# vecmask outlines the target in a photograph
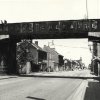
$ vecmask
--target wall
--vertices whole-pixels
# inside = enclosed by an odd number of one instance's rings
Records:
[[[100,43],[97,43],[97,56],[100,57]],[[100,62],[98,62],[98,74],[100,77]]]
[[[93,66],[92,64],[94,72],[97,76],[98,74],[98,63],[95,59],[93,62]],[[97,43],[95,42],[93,42],[93,56],[97,56]]]
[[[6,71],[3,73],[12,74],[16,74],[17,73],[16,60],[16,40],[10,39],[3,39],[5,40],[1,40],[0,43],[0,60],[1,58],[5,61],[3,61],[4,65],[1,67],[6,68]]]
[[[32,62],[35,64],[38,64],[38,52],[36,48],[32,46],[30,49],[30,51],[34,59]]]
[[[58,71],[58,53],[53,49],[55,48],[51,48],[48,46],[44,46],[44,50],[47,51],[47,61],[48,59],[47,64],[48,69],[50,66],[51,70],[52,71]]]

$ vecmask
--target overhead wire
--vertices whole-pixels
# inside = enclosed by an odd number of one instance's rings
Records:
[[[71,48],[79,48],[88,49],[90,48],[84,47],[78,47],[70,46],[58,45],[55,44],[55,46],[59,46]]]

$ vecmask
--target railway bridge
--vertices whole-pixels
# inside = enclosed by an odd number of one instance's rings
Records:
[[[8,23],[5,21],[4,23],[0,24],[0,37],[2,38],[3,36],[8,38],[6,38],[0,39],[0,73],[4,73],[15,74],[17,69],[16,64],[16,43],[20,41],[22,39],[57,39],[80,38],[87,38],[90,40],[88,41],[99,42],[100,40],[100,23],[100,19],[82,19],[80,20],[68,20],[50,21],[33,22],[29,22],[13,23]]]

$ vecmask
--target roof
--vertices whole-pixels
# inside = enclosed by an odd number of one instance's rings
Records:
[[[50,53],[54,52],[58,54],[54,49],[55,48],[50,48],[50,47],[45,45],[43,49],[43,50],[47,52],[52,52]]]
[[[64,56],[62,55],[55,50],[55,48],[50,48],[50,47],[45,45],[43,49],[44,51],[49,52],[55,52],[57,55]]]
[[[32,43],[32,47],[33,46],[38,50],[46,52],[45,50],[44,50],[40,47],[34,43]]]
[[[57,52],[59,56],[65,57],[64,56]]]

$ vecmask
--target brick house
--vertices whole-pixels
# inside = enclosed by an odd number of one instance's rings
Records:
[[[59,70],[59,66],[62,66],[63,64],[63,56],[58,53],[55,49],[56,48],[51,48],[48,46],[44,45],[43,51],[44,49],[47,53],[47,67],[48,71],[58,71]]]
[[[30,54],[31,57],[32,55],[32,60],[30,62],[29,61],[27,65],[23,65],[25,66],[20,69],[20,73],[24,73],[29,74],[31,72],[33,72],[44,71],[46,67],[47,66],[45,61],[47,60],[47,52],[45,52],[42,48],[38,46],[38,41],[35,41],[35,43],[31,43],[31,45],[29,45],[28,50],[28,51]]]
[[[38,46],[38,41],[35,41],[35,43],[32,43],[32,46],[34,47],[30,48],[30,52],[31,50],[33,57],[34,55],[34,60],[32,62],[32,69],[33,73],[35,71],[45,71],[47,67],[47,62],[46,64],[47,58],[47,52],[42,49],[42,48]]]

